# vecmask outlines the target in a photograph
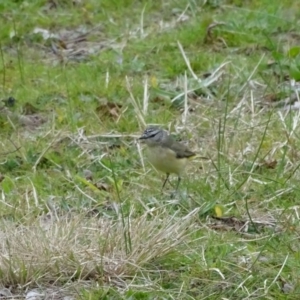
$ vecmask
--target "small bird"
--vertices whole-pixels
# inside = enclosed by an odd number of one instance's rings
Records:
[[[168,133],[168,132],[156,126],[149,126],[143,133],[139,140],[143,141],[148,147],[148,158],[150,162],[156,169],[166,173],[166,178],[163,184],[162,189],[163,190],[169,178],[170,173],[174,173],[177,174],[178,178],[176,189],[177,191],[181,181],[181,175],[185,168],[188,159],[194,157],[196,154],[188,149],[186,146],[174,140]]]

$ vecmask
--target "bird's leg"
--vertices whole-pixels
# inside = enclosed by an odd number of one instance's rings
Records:
[[[173,193],[172,191],[171,198],[177,197],[176,196],[181,180],[181,177],[179,176],[178,175],[178,179],[175,191]]]
[[[172,187],[173,187],[173,185],[170,180],[168,176],[168,180],[167,180]]]
[[[166,178],[164,182],[161,190],[163,190],[165,186],[167,181],[168,181],[169,177],[170,174],[168,172],[166,175]]]
[[[175,191],[177,192],[179,186],[181,181],[181,177],[179,175],[178,178],[176,189]]]

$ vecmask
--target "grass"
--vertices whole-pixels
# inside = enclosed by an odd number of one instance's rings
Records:
[[[40,294],[45,298],[69,296],[76,299],[299,299],[299,257],[299,128],[298,83],[300,71],[299,54],[299,4],[295,1],[185,1],[101,1],[37,1],[13,1],[0,4],[0,15],[3,25],[1,32],[1,63],[0,150],[0,254],[0,292],[8,297],[21,297]],[[188,143],[190,148],[210,160],[195,159],[190,165],[176,197],[171,197],[172,186],[160,193],[163,176],[151,168],[136,141],[147,124],[160,124],[178,139]]]

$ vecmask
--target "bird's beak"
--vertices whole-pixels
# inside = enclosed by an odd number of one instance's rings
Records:
[[[143,133],[141,137],[139,137],[139,140],[143,140],[146,139],[146,135],[144,134]]]

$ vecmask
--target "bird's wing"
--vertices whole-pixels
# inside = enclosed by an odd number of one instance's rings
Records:
[[[184,145],[170,138],[169,140],[164,142],[162,146],[167,147],[174,151],[176,155],[177,158],[189,158],[196,155],[195,153],[191,151]]]

